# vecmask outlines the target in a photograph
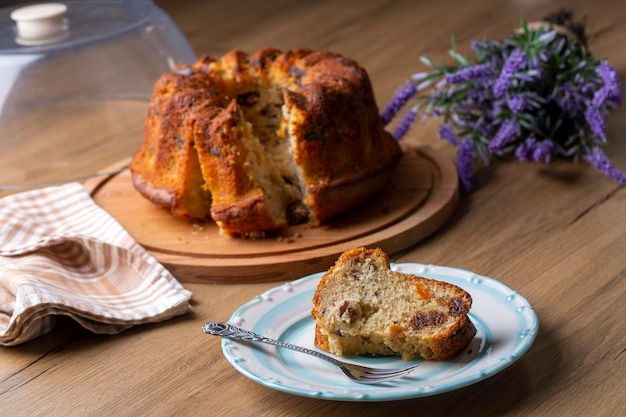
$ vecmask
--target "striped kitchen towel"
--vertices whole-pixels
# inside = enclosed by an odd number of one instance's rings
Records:
[[[107,213],[97,206],[81,184],[71,183],[66,185],[28,191],[0,198],[0,345],[18,345],[48,332],[54,327],[56,315],[69,316],[91,332],[106,334],[113,334],[138,324],[161,321],[188,312],[191,294],[153,257],[144,249]]]

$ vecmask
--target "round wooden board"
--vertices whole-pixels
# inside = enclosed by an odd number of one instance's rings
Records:
[[[289,227],[278,237],[255,240],[247,240],[220,235],[218,227],[213,222],[195,223],[172,217],[168,211],[143,198],[133,187],[129,171],[125,169],[113,176],[89,180],[85,185],[97,204],[112,215],[131,235],[182,282],[227,283],[286,281],[328,269],[345,250],[358,246],[379,247],[391,255],[422,240],[443,225],[454,211],[458,198],[458,179],[455,167],[451,160],[430,147],[405,148],[405,154],[396,168],[388,186],[367,204],[317,228],[302,225]]]

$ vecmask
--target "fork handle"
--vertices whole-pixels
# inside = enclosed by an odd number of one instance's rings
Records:
[[[234,339],[241,340],[260,342],[280,347],[289,349],[314,356],[338,366],[343,365],[343,363],[327,355],[321,353],[317,351],[274,339],[266,337],[248,330],[235,326],[229,323],[219,322],[208,322],[203,325],[203,331],[208,334]]]

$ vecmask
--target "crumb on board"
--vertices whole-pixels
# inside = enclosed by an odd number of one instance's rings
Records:
[[[196,223],[192,223],[191,228],[191,234],[195,236],[196,235],[197,235],[202,231],[204,230],[203,226],[200,224]]]
[[[295,243],[295,242],[297,238],[302,238],[303,236],[304,235],[300,232],[296,232],[293,236],[286,236],[280,235],[275,238],[279,242],[284,242],[288,244]]]

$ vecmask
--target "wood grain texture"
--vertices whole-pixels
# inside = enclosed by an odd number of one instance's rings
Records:
[[[117,336],[93,336],[63,318],[53,333],[19,347],[0,349],[0,409],[13,416],[87,415],[214,416],[314,416],[347,415],[372,416],[407,415],[442,416],[614,416],[626,414],[626,322],[626,190],[582,162],[557,161],[549,166],[501,161],[477,172],[477,189],[470,195],[463,195],[447,224],[423,241],[396,254],[393,261],[429,263],[459,267],[501,280],[524,295],[534,306],[540,322],[540,331],[532,348],[514,365],[482,382],[459,390],[417,400],[367,404],[313,400],[271,390],[244,377],[231,367],[221,354],[219,339],[203,335],[201,325],[208,320],[227,320],[239,306],[277,283],[221,284],[185,284],[193,293],[193,313],[159,324],[135,327]],[[498,38],[517,27],[521,16],[534,21],[562,6],[571,9],[588,23],[591,51],[597,56],[606,56],[619,73],[623,87],[626,83],[626,6],[622,0],[574,0],[550,1],[516,0],[496,2],[486,0],[314,1],[283,0],[222,2],[158,0],[158,4],[178,23],[196,52],[220,55],[235,47],[251,52],[268,45],[285,50],[294,46],[334,50],[356,59],[370,74],[379,104],[384,104],[409,74],[424,70],[417,57],[425,54],[436,60],[445,60],[452,33],[461,52],[467,52],[470,39]],[[608,145],[604,150],[619,168],[626,171],[626,107],[621,107],[607,118]],[[452,160],[456,149],[438,139],[436,123],[415,124],[408,141],[436,149]],[[113,161],[130,156],[122,151]]]
[[[441,227],[454,211],[458,196],[458,181],[456,169],[450,159],[430,148],[407,148],[387,185],[366,204],[318,227],[312,228],[305,225],[289,226],[279,236],[253,240],[240,239],[222,235],[214,222],[191,222],[173,217],[167,210],[148,201],[134,189],[129,171],[124,171],[114,176],[91,179],[85,183],[96,202],[123,225],[127,231],[182,282],[225,283],[235,284],[249,282],[288,281],[329,268],[344,251],[357,246],[382,247],[388,254],[393,254],[417,243]],[[123,162],[106,170],[110,172],[127,163]]]

